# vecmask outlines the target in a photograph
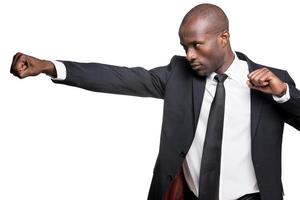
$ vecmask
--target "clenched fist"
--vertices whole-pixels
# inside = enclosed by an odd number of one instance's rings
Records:
[[[259,90],[259,91],[277,96],[281,97],[282,96],[286,93],[287,89],[287,85],[283,82],[273,73],[267,68],[262,68],[251,72],[248,76],[249,80],[247,82],[248,86],[253,89]]]
[[[58,77],[57,76],[56,70],[54,64],[50,61],[45,60],[41,60],[37,58],[20,53],[17,53],[13,58],[13,59],[10,72],[14,75],[20,78],[24,78],[30,76],[35,76],[41,73],[44,73],[54,78]]]

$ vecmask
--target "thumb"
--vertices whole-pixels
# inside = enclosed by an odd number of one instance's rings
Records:
[[[246,80],[248,81],[246,82],[249,88],[252,89],[258,90],[261,91],[261,87],[256,86],[253,84],[252,84],[250,80]]]
[[[19,53],[15,55],[11,68],[11,73],[16,76],[22,79],[23,78],[25,78],[29,76],[34,76],[39,74],[40,73],[38,65],[35,60],[37,60],[36,58],[23,54]]]
[[[23,75],[25,71],[29,68],[28,62],[26,57],[27,56],[21,53],[18,53],[14,56],[13,61],[11,67],[11,68],[10,72],[16,76],[20,78],[23,78]]]
[[[248,79],[247,82],[246,82],[249,88],[251,89],[255,89],[255,87]]]
[[[21,78],[25,78],[29,76],[32,76],[33,75],[32,70],[32,68],[31,68],[27,66],[27,67],[22,70],[19,71],[19,73],[18,77]]]

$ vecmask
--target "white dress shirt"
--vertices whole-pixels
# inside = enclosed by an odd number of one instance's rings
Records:
[[[233,200],[249,193],[254,193],[259,191],[252,161],[251,152],[250,103],[250,90],[246,83],[248,72],[248,66],[246,62],[238,59],[235,54],[235,59],[226,72],[228,76],[224,83],[226,93],[225,102],[224,124],[223,133],[221,159],[220,182],[219,200]],[[190,189],[198,197],[199,178],[202,155],[203,147],[207,125],[208,117],[212,101],[214,97],[217,83],[214,79],[215,73],[213,73],[207,77],[204,96],[194,139],[184,162],[183,167],[185,178]],[[67,76],[66,66],[61,62],[57,61],[53,61],[57,72],[57,78],[52,78],[55,80],[64,80]],[[273,96],[274,100],[282,104],[290,99],[289,90],[287,86],[287,93],[281,97],[277,97]]]
[[[56,69],[57,75],[57,77],[55,78],[51,78],[54,80],[65,80],[67,75],[66,69],[65,65],[61,62],[52,60],[52,62],[54,65]]]
[[[220,180],[219,197],[220,200],[232,200],[237,199],[245,194],[259,192],[251,155],[251,147],[250,96],[250,90],[246,83],[249,72],[247,62],[238,59],[236,54],[234,60],[225,73],[229,76],[224,82],[225,90],[225,104],[224,123],[222,143],[221,158]],[[203,148],[207,126],[208,118],[211,105],[215,94],[217,83],[214,79],[216,73],[212,73],[207,77],[204,96],[194,139],[184,162],[183,167],[185,178],[190,189],[197,197],[198,195],[200,170]],[[273,97],[277,102],[282,103],[289,100],[289,90],[283,97]]]

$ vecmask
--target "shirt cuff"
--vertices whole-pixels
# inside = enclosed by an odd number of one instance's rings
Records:
[[[287,87],[286,93],[282,96],[280,97],[273,95],[272,95],[274,100],[278,103],[283,103],[287,102],[290,98],[289,85],[285,83]]]
[[[65,80],[66,78],[67,72],[66,74],[66,69],[65,65],[61,62],[57,61],[53,61],[52,59],[51,63],[52,61],[56,69],[57,75],[57,77],[56,78],[52,78],[52,80]]]

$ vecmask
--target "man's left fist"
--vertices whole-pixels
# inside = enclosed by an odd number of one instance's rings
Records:
[[[286,93],[287,89],[287,85],[283,82],[273,73],[268,69],[266,68],[262,68],[257,70],[256,70],[248,74],[248,79],[247,83],[248,85],[251,89],[255,89],[265,93],[271,94],[279,97],[283,96]]]

